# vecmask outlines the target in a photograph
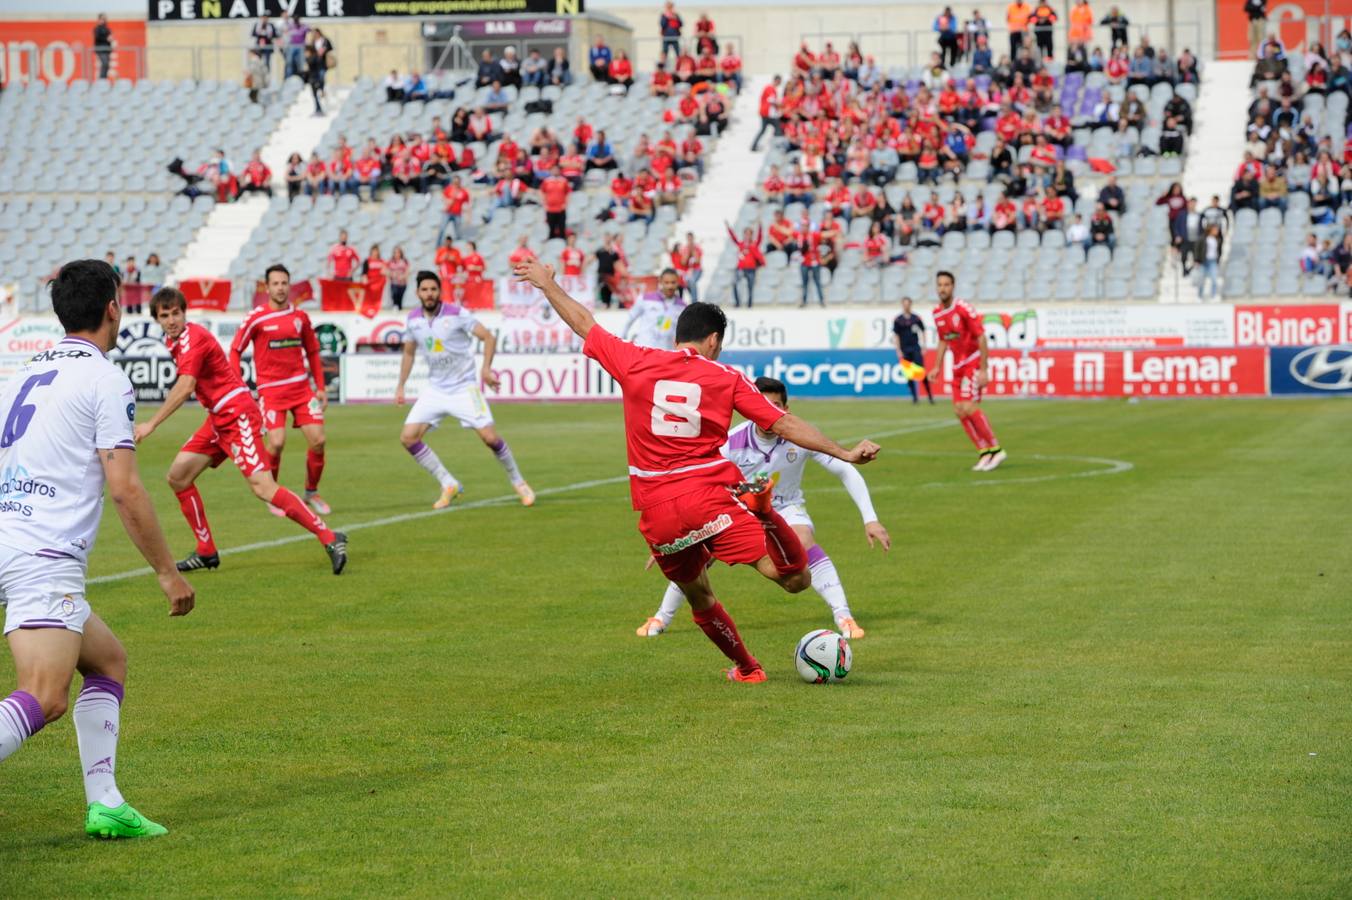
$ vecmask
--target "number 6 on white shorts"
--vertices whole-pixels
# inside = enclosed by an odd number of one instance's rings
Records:
[[[655,383],[654,390],[651,429],[655,435],[678,437],[698,437],[701,431],[702,418],[698,409],[702,395],[702,388],[699,384],[670,380],[661,380]]]

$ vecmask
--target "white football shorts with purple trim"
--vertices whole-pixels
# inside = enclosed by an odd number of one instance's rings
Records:
[[[77,559],[40,557],[0,545],[0,604],[5,610],[4,635],[22,629],[62,628],[82,634],[84,625],[92,612],[85,598],[85,573],[83,565]]]

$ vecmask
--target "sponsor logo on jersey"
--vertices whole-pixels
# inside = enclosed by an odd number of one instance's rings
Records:
[[[88,351],[80,349],[49,349],[38,353],[30,361],[30,363],[48,362],[63,359],[90,358],[93,354]]]
[[[135,416],[136,406],[135,402],[129,402],[126,408],[127,417],[129,421],[135,421]]]
[[[654,549],[661,555],[669,555],[677,553],[718,534],[732,526],[732,520],[729,514],[724,513],[717,518],[669,543],[656,545]]]
[[[303,343],[299,337],[292,337],[273,340],[268,342],[269,349],[283,349],[301,347]]]

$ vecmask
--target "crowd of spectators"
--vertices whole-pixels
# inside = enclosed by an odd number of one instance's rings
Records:
[[[1120,102],[1112,88],[1076,98],[1064,77],[1055,76],[1042,54],[1045,42],[1019,43],[1014,66],[1007,56],[991,67],[985,30],[964,31],[955,58],[973,60],[971,75],[960,82],[947,71],[955,56],[948,36],[919,80],[893,81],[853,42],[842,56],[829,41],[816,53],[805,42],[795,56],[788,79],[777,76],[760,97],[761,137],[769,131],[783,137],[792,157],[784,171],[772,166],[755,199],[771,205],[802,204],[801,216],[793,222],[782,208],[762,236],[749,230],[733,237],[738,253],[738,286],[752,299],[755,272],[769,252],[783,252],[800,262],[805,304],[813,287],[821,303],[820,268],[833,269],[843,249],[860,248],[867,268],[904,263],[911,247],[938,245],[949,231],[1061,230],[1071,245],[1116,247],[1116,221],[1125,210],[1125,196],[1111,174],[1100,190],[1093,213],[1087,217],[1074,213],[1080,193],[1068,161],[1073,158],[1099,171],[1112,172],[1113,161],[1070,156],[1076,128],[1112,128],[1117,156],[1157,152],[1142,145],[1139,134],[1152,125],[1159,128],[1159,154],[1181,154],[1192,127],[1192,105],[1177,93],[1163,106],[1161,120],[1152,124],[1146,104],[1130,90]],[[986,181],[1002,187],[994,203],[981,191],[953,191],[946,202],[935,189],[922,204],[905,192],[894,207],[886,189],[905,164],[913,164],[917,183],[935,188],[946,178],[960,184],[974,159],[985,161]],[[1104,73],[1108,85],[1151,84],[1156,77],[1176,84],[1197,78],[1195,61],[1186,49],[1176,60],[1144,40],[1134,51],[1156,68],[1133,83],[1129,74]],[[844,228],[861,215],[871,222],[863,244],[844,242]],[[1088,41],[1092,20],[1080,13],[1082,41],[1072,42],[1072,53]],[[989,152],[979,151],[976,136],[985,130],[995,133]],[[957,27],[949,7],[935,25]],[[1114,25],[1114,54],[1125,49],[1125,34],[1119,45]],[[821,212],[814,221],[809,210],[818,204]]]

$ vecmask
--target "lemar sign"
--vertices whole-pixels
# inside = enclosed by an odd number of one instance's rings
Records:
[[[483,16],[515,14],[546,15],[575,15],[584,12],[584,0],[149,0],[148,19],[152,21],[251,19],[263,16],[297,15],[304,19],[426,16],[460,15]]]

